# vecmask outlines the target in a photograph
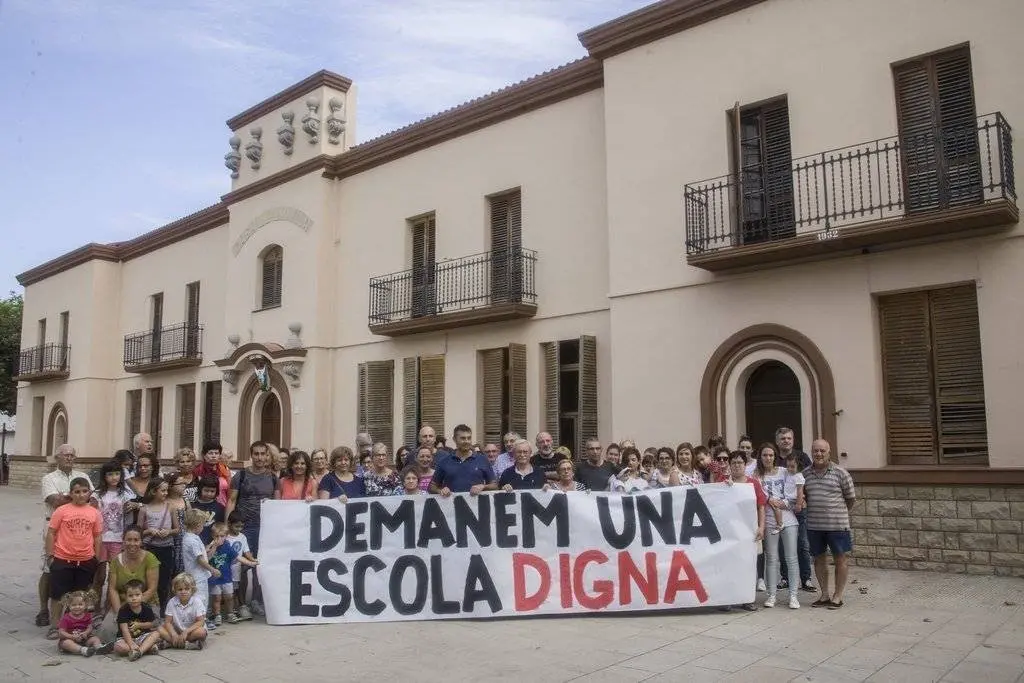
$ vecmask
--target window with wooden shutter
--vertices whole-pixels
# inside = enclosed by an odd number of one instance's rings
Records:
[[[480,351],[481,379],[480,385],[481,421],[480,431],[482,443],[495,443],[501,447],[504,434],[511,431],[525,437],[527,428],[526,385],[526,350],[523,344],[511,344],[507,347]]]
[[[179,417],[177,439],[177,448],[194,448],[195,424],[195,383],[178,385],[177,389],[179,406],[178,413]]]
[[[982,183],[969,45],[910,60],[893,67],[901,152],[904,174],[904,195],[906,210],[911,212],[932,210],[982,202]]]
[[[795,235],[795,209],[793,193],[793,177],[790,130],[787,99],[782,97],[763,104],[733,108],[732,119],[735,154],[734,165],[736,169],[742,241],[745,244],[779,240]]]
[[[403,359],[403,444],[411,447],[418,444],[418,432],[420,427],[419,418],[419,357],[408,357]]]
[[[516,190],[490,198],[491,264],[491,303],[518,303],[523,299],[522,219],[521,192]]]
[[[560,444],[559,431],[560,412],[559,407],[560,403],[559,390],[559,349],[558,342],[545,342],[541,344],[544,365],[544,430],[552,436],[553,443]]]
[[[420,403],[420,420],[421,424],[432,426],[438,435],[447,434],[445,430],[445,355],[427,357],[421,357],[419,361]]]
[[[988,457],[985,403],[976,292],[974,284],[878,297],[886,418],[886,431],[889,462],[896,465],[929,464],[987,464]]]
[[[204,382],[204,390],[203,401],[204,405],[202,434],[204,443],[219,442],[221,433],[221,414],[222,380]]]
[[[436,304],[436,222],[434,214],[411,221],[412,241],[412,317],[431,316],[435,314]]]
[[[161,387],[147,389],[147,399],[148,431],[153,439],[154,451],[159,457],[161,455],[162,433],[162,389]]]
[[[581,458],[584,453],[584,445],[587,439],[598,438],[598,401],[597,378],[597,353],[596,336],[581,336],[579,340],[579,397],[578,420],[579,428],[577,433],[575,453]]]
[[[393,447],[393,394],[394,360],[364,362],[358,365],[357,431],[369,433],[375,442],[383,442],[390,451]]]
[[[134,436],[141,432],[142,416],[142,389],[138,390],[131,390],[126,392],[126,436],[127,448],[131,449]]]
[[[199,339],[200,341],[199,326],[200,282],[196,281],[188,284],[186,288],[186,318],[185,341],[185,352],[187,357],[194,358],[200,356]]]
[[[265,250],[261,259],[261,309],[271,308],[281,306],[282,302],[283,270],[283,251],[281,247],[275,245]]]
[[[526,345],[513,343],[508,346],[508,427],[503,431],[512,431],[527,439],[527,384]]]

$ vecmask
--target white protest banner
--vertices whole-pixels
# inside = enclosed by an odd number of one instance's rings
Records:
[[[259,572],[268,624],[285,624],[493,617],[620,610],[647,610],[737,604],[753,602],[755,586],[755,504],[751,485],[706,485],[643,491],[630,496],[604,493],[523,491],[451,496],[399,496],[307,503],[299,501],[264,501],[259,550]]]

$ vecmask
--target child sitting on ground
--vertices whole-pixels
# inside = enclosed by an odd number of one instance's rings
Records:
[[[212,604],[213,623],[219,627],[222,622],[222,610],[227,613],[227,621],[234,625],[242,620],[234,609],[234,573],[233,568],[237,563],[241,566],[256,566],[255,562],[240,556],[232,543],[227,540],[228,526],[221,521],[212,526],[213,539],[207,547],[211,565],[220,571],[220,575],[209,579],[209,593]]]
[[[129,661],[135,661],[158,645],[160,638],[156,630],[158,623],[157,618],[151,606],[143,603],[144,583],[137,579],[131,579],[125,585],[125,602],[118,611],[117,622],[120,638],[114,643],[113,648],[116,653],[128,657]]]
[[[73,654],[79,654],[86,657],[92,657],[102,646],[101,640],[93,633],[93,613],[87,610],[85,591],[74,591],[66,595],[63,602],[66,610],[61,619],[58,626],[59,641],[58,646],[61,651]]]
[[[172,579],[172,588],[174,595],[167,604],[165,612],[165,621],[159,628],[160,637],[172,647],[189,650],[201,650],[208,635],[206,627],[206,606],[197,595],[195,581],[191,575],[183,572]]]

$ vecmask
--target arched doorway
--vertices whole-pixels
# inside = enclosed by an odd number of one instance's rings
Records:
[[[281,445],[281,404],[275,393],[268,393],[264,401],[260,410],[260,418],[259,439],[268,443],[276,445]]]
[[[794,441],[798,448],[802,446],[802,421],[801,390],[799,381],[792,369],[782,362],[775,360],[768,360],[759,365],[749,376],[745,389],[745,410],[747,434],[751,437],[755,446],[765,441],[774,443],[776,430],[783,425],[794,429]]]
[[[68,417],[66,409],[63,403],[59,401],[55,403],[50,412],[47,428],[46,453],[47,457],[53,455],[58,447],[64,444],[68,443]]]

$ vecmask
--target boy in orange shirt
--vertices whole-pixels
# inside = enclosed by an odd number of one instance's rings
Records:
[[[97,557],[100,551],[103,525],[99,511],[90,505],[91,485],[87,479],[77,478],[70,483],[70,502],[57,508],[52,515],[48,524],[45,548],[47,559],[50,563],[50,586],[51,614],[55,614],[56,606],[66,593],[90,589],[97,566]]]

